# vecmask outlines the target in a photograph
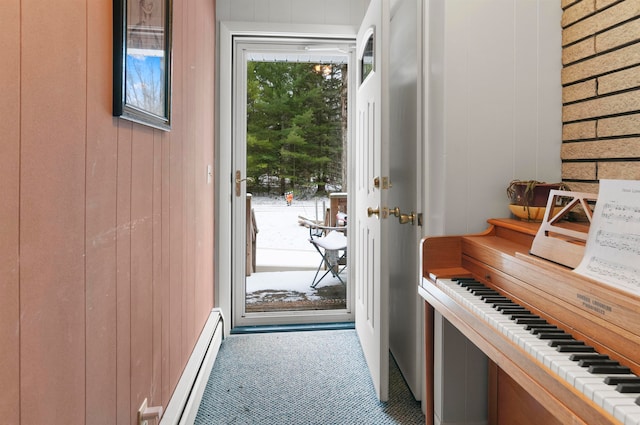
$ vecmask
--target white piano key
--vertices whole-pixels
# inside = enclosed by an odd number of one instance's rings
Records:
[[[623,423],[627,423],[625,418],[629,416],[637,416],[636,423],[640,418],[640,406],[635,403],[635,399],[637,398],[638,394],[633,397],[620,398],[614,397],[605,399],[605,410],[610,413],[612,413],[614,417]]]
[[[603,379],[587,372],[586,374],[576,374],[574,377],[574,387],[583,394],[587,391],[585,387],[591,385],[591,386],[601,384],[603,381]]]
[[[637,411],[640,407],[635,402],[633,406],[624,405],[616,406],[614,410],[614,417],[619,420],[625,425],[640,425],[640,412]]]
[[[589,377],[586,375],[590,375],[587,369],[580,366],[575,362],[569,360],[572,364],[567,365],[562,367],[561,377],[570,384],[575,387],[576,385],[576,379],[580,377]],[[605,378],[599,377],[595,379],[600,379],[600,383]]]
[[[549,354],[549,355],[553,354],[557,354],[557,351],[546,343],[537,339],[527,339],[525,343],[525,351],[530,355],[535,358],[537,358],[538,354],[543,355]],[[539,361],[543,363],[542,359],[538,359]]]
[[[573,377],[571,380],[567,379],[567,372],[577,372],[577,369],[581,366],[577,366],[576,363],[570,360],[566,357],[562,357],[551,360],[552,371],[557,374],[563,379],[573,385]]]
[[[543,364],[550,369],[553,370],[554,366],[553,367],[554,362],[556,362],[563,361],[568,359],[569,358],[562,353],[554,352],[556,353],[550,354],[546,354],[542,353],[543,357]],[[557,373],[557,370],[553,372]]]

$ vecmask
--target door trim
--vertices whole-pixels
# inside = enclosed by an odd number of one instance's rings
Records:
[[[357,29],[351,26],[278,24],[263,23],[220,22],[219,53],[217,78],[218,96],[216,111],[218,127],[216,142],[216,152],[215,215],[214,220],[216,236],[215,241],[215,306],[220,308],[225,316],[232,319],[224,322],[226,332],[230,332],[233,325],[232,297],[232,211],[232,200],[234,185],[232,162],[233,106],[233,38],[239,36],[256,37],[260,36],[314,38],[326,38],[355,40]],[[352,177],[348,176],[350,186]]]

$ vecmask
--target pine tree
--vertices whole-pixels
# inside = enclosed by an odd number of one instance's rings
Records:
[[[342,168],[344,99],[343,75],[347,66],[332,66],[329,74],[315,72],[312,63],[265,62],[249,62],[248,66],[247,113],[247,174],[257,182],[263,182],[274,176],[278,176],[280,192],[296,189],[302,190],[313,184],[317,192],[323,193],[327,183],[342,184],[343,176]]]

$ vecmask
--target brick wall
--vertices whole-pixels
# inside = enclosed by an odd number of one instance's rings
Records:
[[[563,69],[562,73],[563,95],[563,141],[561,153],[563,181],[567,182],[573,190],[597,193],[599,179],[640,179],[640,0],[562,0],[563,13],[562,20]]]

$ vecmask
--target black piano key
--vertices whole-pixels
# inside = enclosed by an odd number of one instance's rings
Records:
[[[503,302],[496,302],[494,308],[497,309],[504,309],[523,310],[527,310],[526,308],[510,300],[509,301]]]
[[[560,352],[569,353],[585,353],[596,352],[595,348],[591,346],[583,345],[560,345],[556,347],[556,351]]]
[[[552,339],[557,340],[574,340],[573,336],[569,334],[563,333],[557,333],[549,332],[551,333],[542,332],[537,334],[537,338],[539,339],[548,340]]]
[[[477,296],[501,296],[497,291],[489,289],[483,288],[482,289],[478,288],[467,288],[467,290]]]
[[[503,297],[487,296],[481,296],[480,299],[484,302],[493,306],[493,304],[498,303],[512,303],[512,301],[508,299]]]
[[[491,305],[494,309],[499,306],[506,306],[504,307],[511,306],[517,306],[517,304],[516,304],[511,301],[495,301],[491,302],[486,302],[488,303],[492,304]]]
[[[479,283],[475,278],[471,277],[453,277],[452,280],[460,283],[463,282],[475,282]]]
[[[510,315],[508,316],[519,314],[526,314],[530,315],[532,314],[531,312],[527,310],[512,309],[506,308],[508,309],[495,309],[499,312],[505,315]]]
[[[476,290],[467,288],[467,292],[468,291],[481,298],[482,299],[487,298],[485,297],[500,299],[505,299],[505,297],[499,293],[495,292],[496,291]]]
[[[525,325],[530,324],[542,324],[547,323],[545,319],[539,318],[520,318],[515,320],[516,325],[517,324],[521,324]]]
[[[464,287],[468,290],[481,290],[479,291],[485,290],[489,291],[498,292],[493,288],[491,288],[481,283],[472,283],[460,284],[460,286]]]
[[[552,347],[556,347],[560,345],[585,345],[584,341],[574,340],[553,339],[549,341],[548,345]]]
[[[539,318],[541,317],[537,315],[532,313],[516,313],[511,315],[510,316],[510,320],[514,320],[520,318]]]
[[[517,311],[519,310],[513,310],[507,309],[509,310],[499,310],[497,311],[507,316],[511,317],[515,315],[521,315],[526,314],[529,316],[517,316],[520,317],[533,317],[530,315],[534,314],[529,311],[523,310]],[[536,316],[539,317],[541,316]]]
[[[479,282],[465,281],[463,282],[458,282],[458,285],[462,287],[468,288],[469,287],[486,287],[486,286]]]
[[[536,335],[542,333],[549,333],[549,334],[553,333],[558,334],[562,334],[566,332],[562,329],[555,327],[551,327],[549,328],[535,328],[530,330],[530,334]]]
[[[575,361],[579,361],[585,359],[609,359],[608,355],[596,353],[592,353],[574,353],[570,355],[569,359]]]
[[[534,324],[526,325],[524,330],[528,330],[534,333],[534,329],[535,330],[542,329],[559,329],[555,325],[547,323],[543,323],[545,324]]]
[[[510,299],[504,296],[494,295],[484,295],[479,297],[479,298],[487,303],[500,302],[512,302]]]
[[[467,290],[474,289],[485,289],[483,288],[489,289],[488,287],[480,283],[474,282],[466,282],[464,283],[459,283],[459,287],[460,286],[467,289]]]
[[[605,383],[611,385],[616,385],[622,383],[636,383],[640,384],[640,377],[638,376],[607,376],[604,380]]]
[[[631,369],[625,366],[617,365],[610,366],[606,365],[593,365],[588,368],[589,373],[598,374],[631,374]]]
[[[634,383],[621,383],[616,385],[616,391],[617,391],[621,393],[640,393],[640,384]]]
[[[522,312],[531,313],[530,311],[525,308],[524,307],[513,304],[500,304],[493,307],[498,311],[505,312],[509,311],[510,312]]]
[[[579,361],[578,360],[578,365],[583,367],[587,367],[593,365],[619,365],[619,362],[616,361],[611,359],[583,359]]]

